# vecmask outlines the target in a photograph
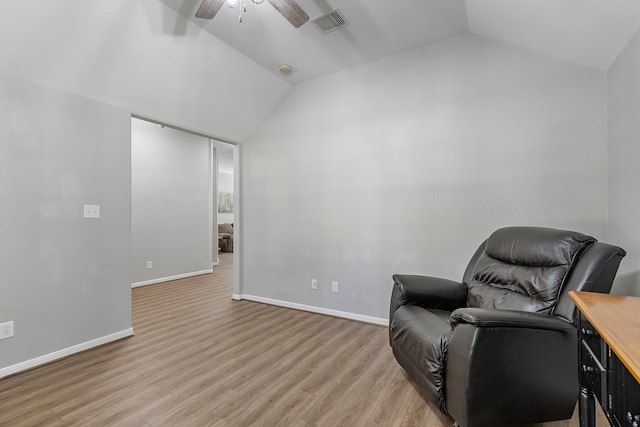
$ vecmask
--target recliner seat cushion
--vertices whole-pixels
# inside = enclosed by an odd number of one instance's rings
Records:
[[[581,233],[560,230],[537,228],[508,227],[496,231],[487,240],[485,250],[476,264],[472,279],[468,284],[467,306],[474,307],[519,310],[531,312],[548,313],[552,310],[574,260],[581,255],[583,251],[597,240]]]

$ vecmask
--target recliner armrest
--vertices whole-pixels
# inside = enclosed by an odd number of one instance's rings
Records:
[[[405,275],[397,274],[393,276],[394,284],[391,301],[390,314],[390,321],[396,309],[402,305],[409,304],[417,305],[421,307],[451,311],[457,308],[465,306],[468,287],[465,284],[450,280],[436,277],[416,275]]]
[[[459,324],[465,323],[480,327],[496,328],[500,327],[519,328],[539,329],[561,331],[570,331],[575,329],[574,325],[562,318],[552,315],[511,310],[505,310],[481,308],[459,308],[451,313],[451,323],[453,327]]]
[[[562,419],[570,417],[579,391],[577,358],[578,344],[576,327],[561,317],[545,314],[496,309],[465,308],[453,311],[450,317],[454,326],[448,345],[445,376],[446,380],[445,392],[448,412],[461,425],[468,426],[521,424],[515,420],[525,419],[534,422],[547,419]],[[503,393],[498,400],[495,393]]]

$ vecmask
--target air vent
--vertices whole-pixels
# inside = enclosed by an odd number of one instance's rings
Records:
[[[333,9],[331,12],[318,16],[311,20],[322,34],[327,34],[331,32],[340,29],[350,24],[344,17],[338,9]]]

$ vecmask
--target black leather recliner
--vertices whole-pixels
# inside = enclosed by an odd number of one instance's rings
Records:
[[[509,227],[495,231],[477,250],[466,269],[462,282],[425,276],[395,274],[390,307],[389,337],[394,356],[427,400],[435,404],[463,427],[487,427],[510,426],[571,418],[579,392],[577,347],[576,308],[567,294],[571,290],[608,293],[625,251],[580,233],[539,227]]]

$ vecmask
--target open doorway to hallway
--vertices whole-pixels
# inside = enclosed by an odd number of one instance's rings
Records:
[[[211,272],[218,261],[218,224],[222,220],[235,224],[233,204],[223,212],[218,212],[219,192],[227,193],[233,201],[234,187],[234,145],[218,141],[210,137],[163,124],[132,117],[131,128],[132,210],[131,214],[132,256],[132,286],[137,287]]]
[[[213,265],[217,265],[219,260],[218,255],[221,253],[230,254],[234,252],[234,226],[235,222],[234,201],[235,187],[234,189],[235,174],[233,145],[226,143],[212,141],[213,147],[217,156],[217,174],[215,178],[215,198],[217,203],[217,207],[214,212],[217,248]]]

